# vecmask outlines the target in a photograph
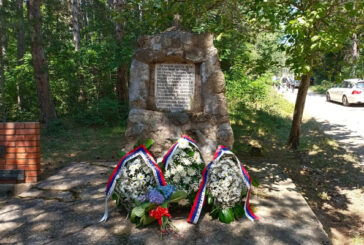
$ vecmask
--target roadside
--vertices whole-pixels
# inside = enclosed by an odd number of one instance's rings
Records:
[[[302,188],[302,193],[324,226],[334,244],[364,244],[364,211],[362,207],[364,200],[364,174],[362,162],[363,146],[362,129],[358,127],[360,119],[355,117],[349,124],[344,124],[348,119],[345,114],[351,110],[352,115],[356,115],[356,110],[363,110],[363,107],[355,107],[349,108],[333,103],[326,103],[323,96],[310,92],[307,99],[305,111],[314,116],[305,113],[300,149],[295,154],[300,160],[301,166],[297,165],[297,161],[287,158],[282,164],[289,175],[297,185]],[[284,93],[285,97],[293,103],[295,97],[293,93]],[[322,117],[328,115],[328,120]],[[325,109],[319,106],[326,105]]]

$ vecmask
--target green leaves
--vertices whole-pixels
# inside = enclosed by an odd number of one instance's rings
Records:
[[[148,225],[155,221],[156,220],[152,217],[148,215],[146,215],[142,217],[141,220],[141,224],[142,222],[144,226]]]
[[[253,178],[252,179],[252,184],[254,187],[258,187],[260,184],[257,179]]]
[[[242,205],[237,204],[233,209],[234,213],[236,219],[238,219],[244,216],[245,212],[244,210],[244,206]]]
[[[134,148],[141,146],[142,144],[149,150],[152,146],[154,144],[154,140],[152,139],[148,139],[143,143],[139,138],[138,140],[134,146]]]
[[[223,209],[219,211],[219,220],[224,223],[228,224],[232,222],[233,220],[234,222],[234,213],[232,209]]]
[[[213,198],[211,194],[208,194],[208,205],[212,205],[213,203]]]
[[[170,202],[173,203],[173,202],[175,203],[181,200],[186,198],[187,197],[187,193],[183,191],[178,191],[174,192],[170,198]]]
[[[144,208],[141,206],[137,206],[133,208],[132,211],[131,215],[133,216],[133,215],[137,217],[141,217],[143,216],[145,212],[145,208]]]
[[[152,146],[154,144],[154,140],[152,139],[147,139],[144,143],[145,147],[149,150]]]
[[[126,152],[125,152],[121,150],[118,152],[118,155],[121,159],[125,154],[126,156]]]

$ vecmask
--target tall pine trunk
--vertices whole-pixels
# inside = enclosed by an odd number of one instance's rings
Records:
[[[41,4],[41,0],[30,0],[27,2],[28,6],[28,15],[30,23],[31,29],[31,47],[34,72],[38,97],[40,105],[41,121],[47,124],[53,119],[56,118],[56,113],[52,96],[49,83],[49,77],[47,64],[45,58],[44,50],[42,44],[41,14],[40,8]]]
[[[310,83],[310,76],[307,74],[304,75],[303,76],[302,74],[300,87],[299,87],[295,104],[294,114],[293,117],[291,129],[288,142],[289,147],[296,150],[299,144],[299,140],[301,127],[303,113],[307,94]]]
[[[76,0],[72,0],[72,17],[73,33],[73,37],[74,41],[75,51],[78,51],[81,45],[80,44],[80,32],[78,16],[79,14],[78,1]]]
[[[119,101],[126,103],[128,99],[128,83],[127,72],[128,70],[126,64],[122,62],[117,69],[116,89]],[[116,20],[115,23],[115,37],[118,48],[121,49],[122,42],[124,35],[124,29],[123,27],[124,23],[120,23],[120,22]],[[125,7],[125,1],[121,0],[114,0],[114,8],[118,14],[121,14]]]
[[[23,0],[16,0],[17,14],[18,18],[17,31],[17,64],[18,66],[23,64],[23,59],[25,52],[25,41],[24,32],[25,34],[23,11]],[[17,81],[16,83],[17,95],[17,99],[18,107],[21,111],[23,102],[22,101],[22,86],[21,82]]]
[[[2,121],[6,123],[5,99],[5,64],[6,44],[6,19],[4,15],[5,13],[4,8],[4,4],[3,0],[0,0],[0,72],[1,92],[1,96],[2,110],[1,108],[2,114]]]
[[[89,45],[90,39],[88,31],[88,13],[87,14],[88,5],[89,5],[87,0],[81,0],[82,12],[83,28],[86,29],[85,36],[87,45],[88,43]]]

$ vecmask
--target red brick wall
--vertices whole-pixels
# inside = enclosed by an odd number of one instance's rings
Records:
[[[10,170],[13,169],[20,169],[25,170],[25,181],[14,181],[0,180],[0,183],[28,183],[37,182],[40,174],[40,160],[41,156],[40,149],[40,126],[39,122],[18,122],[14,123],[0,123],[0,145],[5,145],[5,156],[0,158],[0,169]]]

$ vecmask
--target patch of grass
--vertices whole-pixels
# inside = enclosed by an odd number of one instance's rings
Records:
[[[310,89],[315,92],[318,93],[322,94],[326,94],[326,92],[327,90],[335,85],[335,83],[328,81],[324,80],[320,83],[322,84],[318,84],[310,86]]]
[[[71,162],[84,162],[116,161],[119,159],[118,154],[124,142],[124,138],[125,126],[106,127],[84,127],[71,124],[65,126],[65,124],[61,124],[57,127],[53,127],[51,131],[43,128],[41,135],[42,166],[43,172],[43,177],[49,176],[49,174]]]
[[[235,134],[235,142],[234,149],[241,152],[245,152],[250,149],[250,145],[254,145],[258,144],[262,146],[263,150],[268,151],[274,150],[277,148],[284,148],[291,124],[291,118],[294,106],[285,100],[272,88],[268,97],[264,100],[253,103],[243,100],[231,99],[229,102],[231,123]]]

